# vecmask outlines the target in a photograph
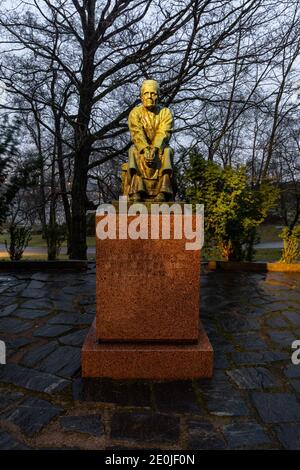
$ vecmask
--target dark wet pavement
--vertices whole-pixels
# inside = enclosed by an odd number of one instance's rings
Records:
[[[228,449],[245,448],[300,449],[300,365],[292,365],[292,342],[300,338],[300,274],[216,272],[207,272],[202,275],[201,288],[201,317],[215,351],[215,370],[213,379],[170,382],[138,381],[116,381],[96,379],[80,379],[80,349],[95,313],[95,267],[91,265],[86,273],[53,272],[49,273],[0,273],[0,340],[5,341],[7,349],[7,365],[0,365],[0,449],[32,449],[132,449],[136,448],[163,449]]]

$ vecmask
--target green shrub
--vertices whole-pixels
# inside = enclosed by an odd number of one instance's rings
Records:
[[[281,257],[280,262],[285,263],[293,263],[297,262],[300,256],[300,225],[298,225],[293,228],[285,227],[278,236],[283,239],[283,244],[284,244]]]
[[[265,219],[270,208],[275,205],[278,195],[278,190],[269,183],[265,183],[255,188],[251,187],[247,179],[246,169],[243,165],[236,169],[229,167],[223,168],[213,162],[204,160],[199,154],[194,153],[190,155],[189,166],[184,173],[185,197],[189,202],[204,204],[205,224],[205,236],[210,245],[217,246],[222,256],[227,260],[239,261],[244,260],[252,261],[254,253],[253,245],[258,241],[257,234],[257,228]]]
[[[17,261],[21,259],[26,248],[31,238],[30,228],[25,227],[21,226],[17,226],[16,224],[11,224],[9,227],[10,242],[9,245],[5,239],[5,245],[8,252],[11,260]]]

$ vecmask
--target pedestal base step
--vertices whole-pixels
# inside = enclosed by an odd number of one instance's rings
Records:
[[[147,379],[164,380],[189,379],[203,377],[212,377],[213,369],[213,349],[205,332],[201,324],[198,343],[189,345],[181,344],[176,345],[172,344],[110,343],[103,343],[99,344],[96,338],[95,320],[84,342],[81,353],[82,373],[82,377],[98,377],[118,379]]]

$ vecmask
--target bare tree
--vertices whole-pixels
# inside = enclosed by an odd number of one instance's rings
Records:
[[[109,197],[112,180],[108,176],[113,171],[115,184],[117,180],[115,163],[111,168],[107,163],[115,159],[124,159],[129,145],[126,120],[129,111],[136,103],[140,81],[144,78],[154,77],[160,81],[163,103],[173,106],[178,123],[177,130],[185,139],[205,140],[214,126],[211,118],[213,112],[222,106],[222,114],[211,136],[208,155],[211,159],[218,155],[226,161],[223,144],[229,145],[229,132],[232,138],[232,152],[237,149],[243,125],[239,118],[256,103],[255,93],[272,67],[281,47],[280,14],[285,19],[287,10],[296,11],[298,2],[280,5],[276,2],[261,0],[238,0],[234,2],[227,0],[120,0],[31,0],[20,1],[17,7],[1,12],[0,24],[5,32],[3,57],[0,69],[0,78],[5,84],[9,97],[5,106],[13,111],[21,110],[13,98],[21,96],[26,103],[23,112],[35,115],[36,122],[53,137],[54,153],[59,175],[61,195],[70,236],[70,256],[74,259],[86,259],[86,211],[89,206],[88,196],[97,180],[100,193]],[[298,20],[295,12],[291,36],[287,37],[287,44],[293,43]],[[71,203],[68,194],[68,168],[72,174]],[[251,86],[243,87],[246,77],[251,77]],[[265,28],[270,22],[274,27]]]

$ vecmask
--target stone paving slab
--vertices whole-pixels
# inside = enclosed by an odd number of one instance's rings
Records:
[[[300,367],[295,367],[294,365],[290,364],[288,366],[283,369],[285,375],[289,378],[299,378],[300,380]]]
[[[35,369],[31,369],[15,364],[11,363],[4,366],[0,366],[0,382],[10,384],[37,392],[52,393],[56,391],[61,390],[67,386],[68,382],[60,377],[39,371]]]
[[[16,304],[10,304],[12,305],[8,305],[0,310],[0,317],[5,317],[9,315],[15,311],[17,309],[18,305]]]
[[[0,450],[28,450],[29,448],[16,440],[8,433],[4,431],[0,430]]]
[[[272,330],[268,332],[268,334],[273,342],[275,343],[275,348],[276,346],[282,349],[290,349],[292,343],[296,338],[293,332],[289,331],[274,331]]]
[[[199,421],[193,420],[188,422],[188,432],[189,436],[188,441],[188,449],[195,450],[221,450],[226,448],[226,442],[221,432],[216,430],[211,422]]]
[[[289,358],[288,354],[284,352],[272,351],[263,351],[261,352],[243,352],[235,353],[231,354],[231,358],[234,363],[238,365],[266,365],[274,362],[283,361],[288,362]]]
[[[234,369],[227,372],[229,376],[236,384],[240,389],[244,389],[248,390],[253,389],[258,389],[273,388],[278,386],[277,382],[275,378],[266,368],[260,367],[247,367],[249,368]]]
[[[37,300],[36,301],[34,296],[31,300],[28,300],[24,302],[22,302],[21,307],[25,309],[31,309],[35,310],[44,309],[51,309],[53,308],[53,304],[52,301],[47,298],[45,300],[45,298]]]
[[[46,311],[38,310],[33,310],[22,308],[17,309],[19,310],[14,311],[14,316],[25,319],[33,320],[42,318],[49,315],[49,311],[45,310]]]
[[[55,338],[70,331],[72,329],[68,326],[62,325],[55,325],[47,324],[39,328],[34,332],[33,336],[37,337],[48,338]]]
[[[300,340],[300,274],[213,272],[204,272],[201,279],[201,317],[215,350],[214,378],[189,381],[164,382],[146,381],[116,381],[108,379],[82,379],[80,375],[80,349],[95,312],[95,268],[92,264],[86,273],[40,272],[0,273],[0,339],[6,342],[8,364],[0,366],[0,449],[134,449],[138,448],[157,449],[300,449],[300,367],[291,363],[291,342],[296,339]]]
[[[288,320],[290,322],[297,327],[300,327],[300,305],[299,303],[298,310],[299,311],[291,312],[285,312],[284,315]]]
[[[42,360],[46,358],[50,353],[57,349],[58,345],[58,343],[55,339],[54,341],[48,342],[40,346],[34,348],[25,353],[21,360],[22,364],[23,364],[28,367],[32,367],[36,365]]]
[[[300,429],[299,425],[295,424],[283,424],[276,426],[276,433],[279,440],[285,449],[292,450],[300,450]]]
[[[146,412],[116,412],[113,416],[111,426],[111,437],[117,439],[134,440],[143,442],[158,443],[166,442],[169,443],[175,443],[178,441],[180,434],[180,423],[178,417],[158,413]]]
[[[265,339],[262,338],[259,334],[260,333],[239,333],[232,335],[233,340],[238,349],[245,351],[257,351],[268,350],[268,346]]]
[[[88,328],[86,329],[82,329],[66,335],[62,336],[59,338],[59,342],[64,345],[81,347],[87,334],[89,330]]]
[[[296,380],[291,380],[290,382],[291,384],[294,389],[298,394],[300,397],[300,379],[294,379]]]
[[[95,314],[95,310],[94,308],[94,313],[93,315],[89,315],[76,313],[62,313],[50,319],[48,323],[51,325],[70,325],[74,326],[81,325],[90,325],[92,322],[94,318]]]
[[[38,365],[39,370],[52,374],[56,374],[60,376],[68,378],[73,376],[75,372],[80,369],[80,349],[68,346],[60,346],[51,352],[47,358],[42,360],[39,366]]]
[[[13,318],[4,318],[0,319],[0,330],[1,334],[12,334],[23,333],[28,330],[32,328],[32,327],[31,323],[20,320]]]
[[[9,357],[13,354],[18,350],[23,348],[23,347],[28,345],[32,343],[32,340],[28,338],[24,337],[17,337],[13,339],[8,339],[8,341],[6,336],[3,337],[4,340],[5,338],[6,344],[7,356]]]
[[[210,414],[216,416],[231,417],[250,416],[250,411],[242,395],[235,393],[233,388],[232,391],[226,392],[217,392],[212,395],[206,394],[205,399],[206,405],[208,410]]]
[[[235,423],[222,426],[222,431],[227,441],[229,446],[236,449],[245,447],[245,442],[249,450],[252,446],[254,447],[262,445],[271,443],[271,439],[267,435],[263,429],[262,426],[254,422],[250,422],[246,423]]]
[[[256,407],[259,414],[264,422],[271,423],[278,423],[291,422],[298,421],[300,425],[300,407],[299,402],[293,394],[287,393],[266,393],[256,392],[258,393],[253,393],[252,398],[255,407]]]
[[[18,426],[26,435],[31,436],[37,433],[55,417],[62,413],[63,409],[50,403],[47,401],[32,397],[30,397],[19,405],[17,408],[0,416],[2,420],[11,422]]]
[[[104,434],[104,426],[100,415],[91,415],[67,416],[60,418],[60,424],[62,428],[66,431],[74,432],[78,432],[87,434],[91,436],[95,436],[99,437]]]
[[[5,409],[8,405],[12,405],[13,404],[19,400],[24,397],[24,394],[20,392],[14,392],[10,390],[0,389],[0,411]]]

